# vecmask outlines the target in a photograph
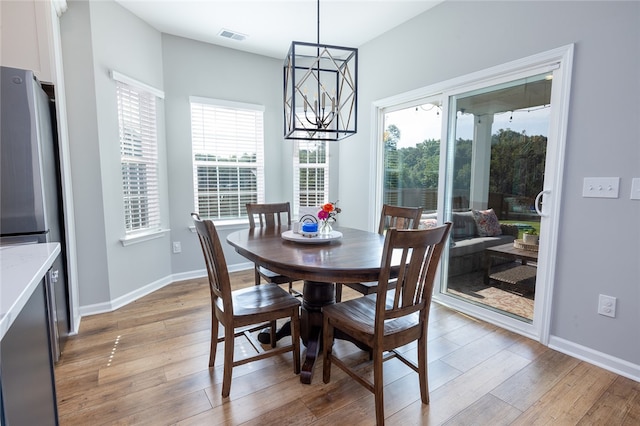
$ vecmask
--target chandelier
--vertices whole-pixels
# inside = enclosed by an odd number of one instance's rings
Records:
[[[357,127],[357,49],[345,47],[320,44],[320,5],[317,1],[317,44],[293,41],[284,64],[284,138],[302,140],[324,140],[335,141],[343,139],[356,133]]]

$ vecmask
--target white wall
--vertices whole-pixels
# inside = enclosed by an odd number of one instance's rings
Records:
[[[359,217],[365,217],[372,207],[369,196],[370,168],[371,102],[575,42],[570,109],[557,268],[554,286],[552,325],[552,344],[564,350],[605,363],[612,357],[618,365],[629,363],[627,371],[640,377],[640,268],[640,201],[630,200],[631,178],[640,176],[640,102],[640,2],[468,2],[457,1],[444,3],[360,48],[360,87],[359,133],[341,146],[340,193],[344,223],[355,226]],[[621,176],[620,199],[582,198],[582,181],[586,176]],[[613,319],[596,314],[599,293],[618,297],[617,317]]]
[[[79,306],[110,300],[106,257],[102,195],[102,187],[100,179],[100,159],[97,147],[97,117],[95,101],[86,98],[95,92],[93,76],[92,52],[88,3],[78,3],[74,8],[67,11],[61,18],[61,34],[65,72],[64,78],[66,87],[71,174],[74,190],[75,205],[73,206],[77,236],[78,290]]]
[[[104,192],[109,278],[112,299],[123,296],[140,287],[140,283],[151,283],[165,278],[171,274],[169,253],[170,243],[168,234],[161,238],[123,247],[119,240],[125,235],[123,198],[119,140],[115,83],[108,74],[114,70],[161,90],[163,86],[162,51],[161,36],[156,30],[113,2],[91,2],[91,14],[98,125],[103,188]],[[158,156],[161,202],[160,208],[163,228],[169,228],[168,218],[167,175],[164,135],[164,104],[160,99],[157,104],[158,130]]]
[[[146,286],[153,288],[168,283],[171,275],[169,236],[124,247],[119,240],[125,236],[115,84],[109,73],[114,70],[157,88],[163,89],[161,34],[114,2],[77,2],[73,1],[61,19],[66,84],[69,104],[69,127],[71,143],[78,249],[80,305],[86,313],[110,309],[131,299]],[[164,110],[160,101],[158,112],[160,120],[158,138],[161,181],[160,190],[164,196],[161,206],[165,228],[169,228],[167,178],[163,120]]]
[[[282,61],[164,34],[162,38],[163,45],[167,124],[167,148],[170,160],[169,167],[170,213],[171,217],[172,241],[181,241],[182,253],[171,255],[174,274],[205,268],[201,251],[195,232],[191,232],[188,227],[193,225],[190,215],[194,210],[193,179],[189,95],[263,105],[265,109],[264,116],[265,164],[265,197],[267,202],[292,201],[291,158],[292,142],[283,143],[282,116]],[[225,244],[228,264],[247,262]],[[220,226],[219,231],[223,240],[230,231],[249,226],[245,224],[238,227]]]

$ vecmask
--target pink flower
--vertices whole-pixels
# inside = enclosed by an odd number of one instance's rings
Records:
[[[318,219],[326,221],[330,219],[336,220],[336,215],[341,212],[340,208],[336,207],[337,201],[335,203],[331,202],[324,204],[321,208],[317,215]]]

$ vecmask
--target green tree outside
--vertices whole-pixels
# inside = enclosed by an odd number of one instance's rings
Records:
[[[547,140],[544,135],[528,136],[525,131],[517,132],[507,129],[501,129],[492,135],[489,192],[524,198],[534,198],[543,187]],[[385,203],[397,200],[401,191],[437,191],[440,155],[440,140],[425,140],[413,147],[398,148],[401,132],[395,125],[389,125],[384,134],[385,153],[384,166]],[[454,179],[453,186],[454,192],[469,191],[471,183],[472,140],[457,139],[454,151]]]

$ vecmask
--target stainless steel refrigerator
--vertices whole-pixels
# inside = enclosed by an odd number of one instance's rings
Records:
[[[52,354],[54,361],[58,360],[61,347],[69,333],[69,318],[66,264],[66,249],[61,195],[59,151],[57,137],[53,89],[52,85],[42,85],[31,71],[0,66],[0,117],[0,245],[57,242],[61,244],[62,252],[47,275],[47,304],[50,317]]]

